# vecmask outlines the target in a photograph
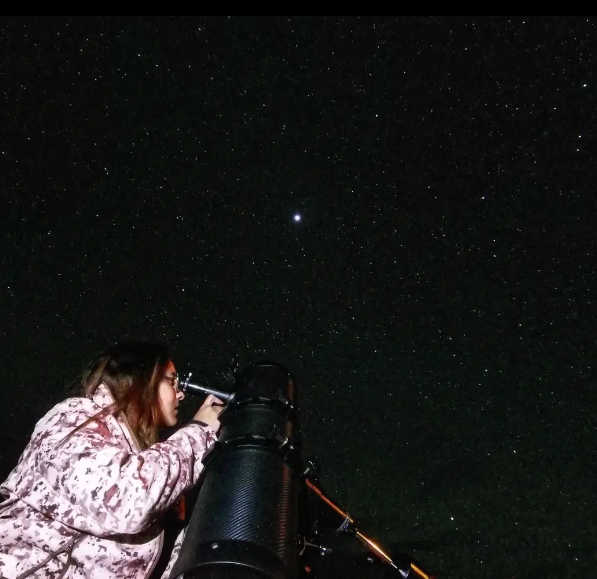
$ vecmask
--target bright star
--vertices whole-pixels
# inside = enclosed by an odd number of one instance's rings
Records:
[[[293,215],[295,216],[293,217],[295,222],[299,222],[301,219],[301,215],[297,213],[297,214]]]

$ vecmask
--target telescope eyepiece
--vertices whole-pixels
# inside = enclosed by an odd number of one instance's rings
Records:
[[[186,377],[181,380],[179,384],[179,389],[184,393],[189,395],[204,396],[212,394],[227,404],[231,402],[234,397],[234,393],[227,392],[200,384],[194,383],[191,382],[192,373],[189,373]]]

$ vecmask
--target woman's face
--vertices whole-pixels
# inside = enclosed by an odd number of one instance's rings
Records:
[[[162,426],[175,426],[177,423],[178,404],[184,397],[184,393],[178,390],[179,379],[174,364],[171,359],[167,364],[164,376],[158,387],[158,399],[162,416]]]

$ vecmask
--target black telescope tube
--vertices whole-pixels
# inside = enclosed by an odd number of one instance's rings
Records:
[[[296,415],[296,384],[288,369],[274,362],[259,362],[248,367],[237,377],[235,394],[219,417],[221,425],[217,441],[203,459],[204,469],[201,476],[199,493],[178,558],[170,577],[178,579],[299,579],[299,501],[302,487],[299,430]]]

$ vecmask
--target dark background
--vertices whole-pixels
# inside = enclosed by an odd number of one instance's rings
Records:
[[[1,19],[0,26],[1,354],[1,478],[13,467],[34,425],[99,350],[125,338],[169,342],[179,369],[218,387],[233,355],[243,364],[265,357],[285,363],[299,377],[304,454],[321,460],[323,488],[360,520],[363,530],[394,552],[410,552],[439,577],[520,579],[592,576],[597,558],[595,490],[595,270],[595,78],[597,47],[595,20],[584,18],[74,18]],[[363,552],[342,541],[351,554]]]

